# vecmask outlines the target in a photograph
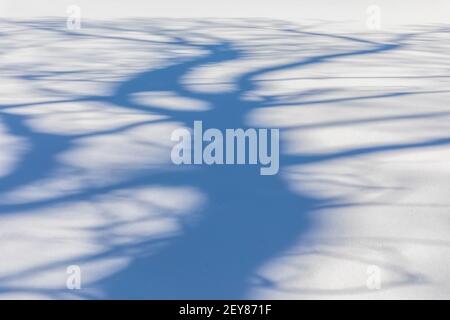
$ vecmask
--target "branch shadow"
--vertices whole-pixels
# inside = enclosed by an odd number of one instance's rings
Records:
[[[157,240],[145,237],[130,245],[111,245],[105,240],[106,251],[99,253],[43,266],[39,270],[96,260],[104,257],[127,256],[132,261],[123,269],[89,284],[89,288],[102,290],[105,299],[245,299],[253,284],[258,281],[257,270],[267,262],[281,255],[301,239],[302,235],[314,229],[313,215],[316,210],[336,205],[334,199],[320,198],[292,191],[281,174],[273,176],[259,176],[257,168],[246,166],[202,166],[139,170],[123,181],[102,186],[88,186],[77,192],[65,194],[54,198],[11,204],[0,203],[0,217],[77,201],[93,201],[96,197],[124,189],[132,189],[147,186],[170,187],[193,187],[201,191],[207,200],[206,204],[196,209],[194,223],[185,223],[180,234]],[[284,30],[289,38],[298,37],[300,42],[312,38],[319,38],[329,42],[337,40],[355,43],[355,49],[315,55],[278,63],[276,54],[268,55],[273,64],[242,73],[232,79],[233,89],[225,92],[202,92],[191,89],[184,84],[185,77],[200,67],[231,62],[245,62],[251,60],[247,48],[258,44],[258,40],[236,41],[206,33],[205,29],[227,31],[230,27],[226,23],[198,21],[193,26],[179,30],[162,27],[157,23],[141,22],[138,31],[170,39],[166,41],[89,33],[85,34],[66,31],[56,22],[26,22],[18,25],[58,34],[63,39],[77,37],[141,43],[144,51],[147,45],[165,46],[169,53],[171,46],[198,50],[201,54],[180,58],[168,58],[166,65],[151,68],[114,83],[109,94],[64,96],[59,102],[101,103],[164,117],[156,122],[137,122],[132,125],[86,134],[63,134],[39,132],[28,126],[29,116],[15,111],[32,106],[52,104],[52,100],[36,103],[0,104],[0,119],[11,135],[25,139],[31,147],[20,159],[11,173],[0,178],[0,193],[5,194],[19,187],[38,182],[65,166],[59,160],[60,155],[71,150],[79,140],[125,131],[140,125],[154,125],[165,122],[173,122],[190,129],[195,121],[200,119],[207,128],[249,128],[248,117],[253,111],[276,106],[279,96],[268,96],[260,100],[250,100],[245,97],[260,87],[260,76],[284,70],[296,70],[345,58],[370,55],[397,50],[416,35],[410,34],[395,36],[388,42],[369,41],[356,37],[305,31],[276,22],[266,22],[263,28]],[[391,151],[431,147],[450,144],[449,137],[411,143],[379,145],[316,155],[300,154],[290,155],[284,152],[282,134],[280,166],[299,165]],[[154,104],[144,104],[134,99],[139,93],[172,92],[178,96],[202,101],[212,107],[207,111],[173,110]],[[352,96],[336,99],[304,100],[311,96],[320,96],[324,93],[320,90],[300,94],[294,105],[334,104],[338,102],[373,99],[423,93],[419,92],[398,92],[369,96]],[[406,119],[447,115],[426,113],[422,114],[338,122],[339,125],[376,121],[398,121]],[[40,270],[21,272],[2,281],[11,280]],[[233,23],[233,28],[254,28],[249,24]],[[36,81],[36,75],[31,74],[21,77],[28,81]],[[60,290],[48,290],[47,294],[59,296]],[[105,24],[104,29],[114,32],[117,28]],[[317,123],[317,128],[335,123]],[[96,297],[87,293],[84,298]],[[93,81],[90,76],[82,81]],[[53,77],[50,70],[45,76]],[[23,291],[32,292],[32,287]]]

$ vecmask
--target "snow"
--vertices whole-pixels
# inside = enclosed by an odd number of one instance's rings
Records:
[[[1,21],[0,54],[0,248],[0,298],[69,299],[136,298],[387,299],[450,299],[450,198],[450,125],[450,66],[448,59],[450,44],[448,17],[442,16],[447,2],[435,1],[429,9],[435,16],[417,14],[424,8],[422,1],[410,2],[410,16],[395,10],[398,21],[389,18],[381,31],[364,30],[361,22],[337,22],[325,13],[329,23],[313,21],[326,7],[327,1],[315,1],[316,7],[306,14],[311,20],[288,16],[282,8],[266,19],[113,19],[92,13],[94,19],[85,19],[81,30],[67,31],[64,18],[25,17],[29,8],[20,11],[15,1],[5,1],[2,8],[10,17]],[[200,119],[212,127],[242,126],[280,128],[281,138],[280,172],[274,177],[261,176],[253,167],[175,166],[171,163],[171,132]],[[150,15],[158,16],[175,11],[190,16],[215,16],[215,11],[195,11],[202,1],[192,1],[191,13],[172,9],[173,1],[167,1]],[[69,290],[66,286],[68,266],[79,265],[82,271],[82,290]],[[266,15],[269,7],[249,4],[239,14],[257,17]],[[371,289],[366,285],[372,269],[380,270],[381,289]],[[101,12],[101,2],[78,1],[84,13]],[[66,2],[39,9],[41,15],[59,15]],[[123,16],[135,16],[145,4],[137,2]],[[348,0],[349,16],[360,14],[359,6]],[[352,17],[338,14],[337,21]]]

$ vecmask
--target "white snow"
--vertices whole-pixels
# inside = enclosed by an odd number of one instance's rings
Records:
[[[204,207],[213,201],[206,191],[183,181],[138,181],[142,174],[182,170],[170,164],[170,132],[184,124],[170,117],[171,112],[207,112],[214,107],[200,96],[234,91],[242,74],[267,69],[253,80],[257,85],[243,100],[267,105],[263,108],[248,110],[244,120],[250,126],[280,128],[284,158],[279,175],[288,190],[295,194],[318,200],[318,207],[306,213],[312,224],[288,247],[260,265],[248,281],[245,297],[254,298],[446,299],[450,298],[450,125],[450,67],[448,56],[450,50],[449,1],[380,1],[386,23],[380,32],[364,30],[366,1],[348,1],[341,7],[324,0],[311,7],[301,6],[299,1],[277,1],[278,11],[272,13],[273,3],[264,5],[251,0],[238,12],[228,1],[214,8],[202,1],[179,2],[167,0],[156,7],[138,0],[126,10],[115,3],[114,10],[107,10],[109,1],[76,1],[86,16],[105,20],[87,20],[80,31],[66,32],[64,17],[67,1],[47,1],[51,6],[31,4],[19,6],[20,1],[1,1],[4,16],[23,16],[19,19],[8,18],[1,22],[0,53],[0,263],[0,298],[109,298],[102,281],[130,267],[137,260],[161,252],[172,239],[195,228]],[[225,41],[244,53],[238,60],[197,64],[179,83],[193,94],[190,98],[164,88],[132,93],[130,101],[145,108],[130,109],[114,102],[116,89],[140,73],[162,68],[209,54],[203,45]],[[111,16],[242,16],[297,20],[296,23],[259,19],[180,19],[108,20]],[[83,290],[66,290],[66,266],[80,263],[83,271]],[[373,291],[366,286],[371,265],[381,270],[381,288]],[[52,165],[39,176],[40,163],[20,164],[29,157]],[[51,146],[62,146],[53,159],[38,159]],[[280,65],[308,60],[318,56],[320,61],[276,69]],[[41,15],[54,15],[64,19],[30,18],[31,12]],[[174,42],[177,36],[192,45]],[[144,248],[140,246],[153,241],[158,243]],[[319,17],[332,23],[314,22]]]

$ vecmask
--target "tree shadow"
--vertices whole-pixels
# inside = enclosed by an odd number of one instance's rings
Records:
[[[242,299],[249,296],[249,291],[259,280],[256,271],[266,263],[279,256],[300,240],[305,233],[314,229],[313,213],[317,210],[335,205],[335,199],[315,197],[292,191],[283,177],[283,166],[305,164],[397,150],[430,147],[450,144],[448,137],[421,142],[390,144],[319,154],[289,154],[285,152],[282,127],[281,130],[280,174],[273,176],[260,176],[257,167],[243,165],[229,166],[201,165],[136,171],[124,180],[100,186],[88,186],[77,192],[64,194],[54,198],[18,203],[0,205],[0,215],[8,215],[76,201],[91,201],[97,197],[124,189],[132,189],[146,186],[169,187],[191,186],[202,192],[207,200],[205,205],[196,209],[194,223],[184,223],[180,234],[163,239],[144,238],[132,245],[116,246],[105,244],[109,248],[103,252],[45,266],[40,269],[84,263],[105,257],[128,256],[132,261],[125,267],[109,276],[89,284],[88,288],[103,290],[104,298],[121,299]],[[231,28],[262,28],[239,22],[218,22],[198,21],[191,26],[175,30],[154,22],[141,22],[139,31],[170,40],[150,40],[98,33],[77,33],[62,29],[58,22],[26,22],[19,25],[56,33],[63,39],[75,37],[120,41],[141,42],[144,50],[146,45],[158,45],[169,52],[172,47],[197,50],[199,54],[168,59],[164,65],[133,74],[127,79],[114,82],[110,94],[64,96],[59,100],[34,103],[0,105],[0,118],[10,134],[27,140],[30,147],[10,174],[0,178],[0,193],[5,193],[25,185],[38,182],[64,166],[59,160],[60,155],[72,149],[79,140],[125,131],[143,125],[154,125],[163,122],[174,122],[185,128],[191,128],[194,121],[201,120],[205,128],[249,128],[248,117],[254,111],[279,105],[283,96],[266,96],[262,99],[248,100],[247,96],[259,88],[261,76],[280,71],[295,70],[311,66],[359,56],[368,56],[399,49],[416,34],[395,35],[388,41],[373,41],[346,35],[311,32],[276,21],[263,22],[271,38],[270,30],[282,30],[290,41],[300,42],[318,39],[325,41],[346,41],[356,47],[350,50],[336,49],[324,54],[310,54],[284,62],[278,62],[276,53],[263,53],[274,63],[242,72],[232,79],[233,89],[222,92],[202,92],[185,85],[185,78],[198,68],[223,63],[252,61],[248,47],[258,47],[260,39],[230,40],[202,30],[225,31]],[[97,102],[163,117],[159,122],[143,121],[110,130],[99,131],[88,134],[63,134],[38,132],[27,126],[28,116],[13,110],[39,105],[50,105],[56,102]],[[212,108],[206,110],[172,110],[156,104],[142,103],[135,99],[138,94],[170,91],[178,96],[202,101]],[[307,92],[301,91],[292,106],[312,105],[430,93],[417,91],[323,99],[318,91]],[[405,115],[404,117],[369,119],[364,121],[399,121],[422,115]],[[42,76],[56,76],[50,72],[42,75],[26,75],[31,82]],[[104,29],[113,32],[119,27],[106,25]],[[58,297],[59,290],[47,292]],[[95,81],[89,76],[82,81]],[[424,117],[440,116],[424,113]],[[340,125],[352,124],[351,120]]]

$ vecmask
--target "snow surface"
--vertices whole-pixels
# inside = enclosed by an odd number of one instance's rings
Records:
[[[450,298],[450,125],[450,62],[450,26],[442,23],[401,26],[379,32],[353,29],[352,23],[315,21],[297,23],[271,19],[159,19],[83,20],[82,30],[67,31],[64,18],[2,19],[0,42],[0,273],[0,298],[72,299],[113,298],[318,298],[323,299]],[[176,128],[192,126],[193,120],[202,120],[211,127],[272,127],[281,129],[281,167],[278,176],[264,177],[254,167],[176,167],[170,163],[170,133]],[[67,290],[67,266],[80,265],[82,272],[82,290]],[[373,290],[366,286],[371,265],[381,269],[381,289]]]

